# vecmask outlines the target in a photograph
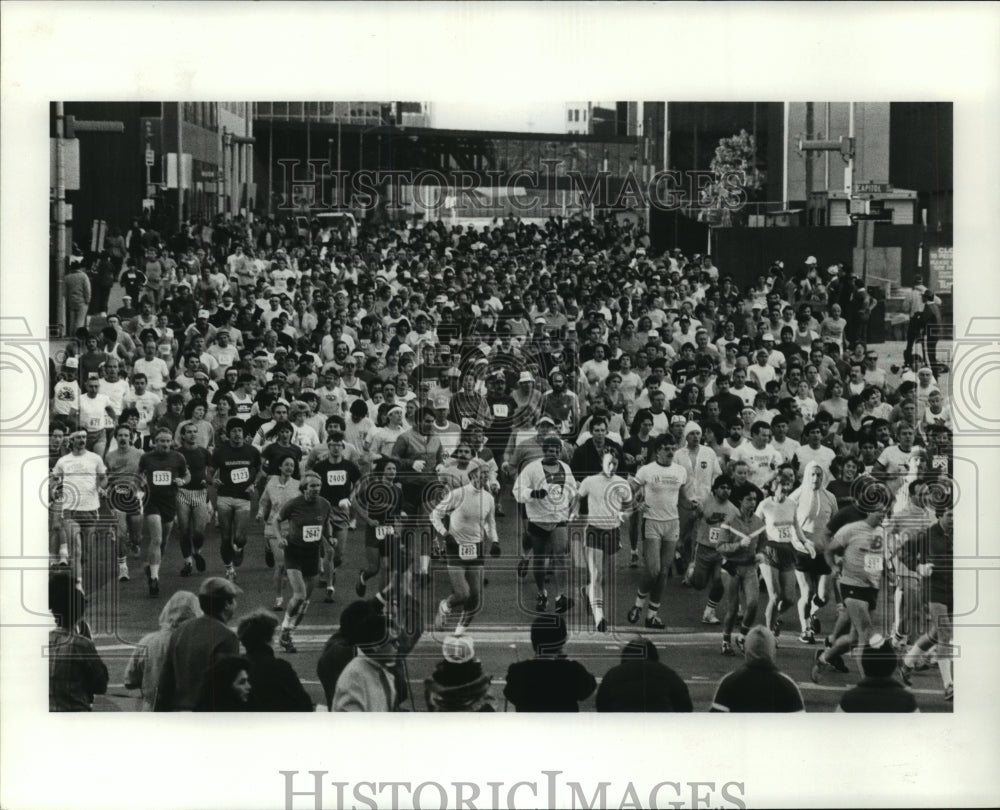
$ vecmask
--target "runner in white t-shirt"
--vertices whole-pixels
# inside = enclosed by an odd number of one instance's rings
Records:
[[[92,534],[97,522],[100,505],[100,498],[104,493],[107,482],[107,470],[101,456],[87,450],[88,432],[82,429],[73,433],[70,438],[71,452],[57,459],[52,471],[54,487],[61,493],[63,522],[58,553],[60,566],[70,566],[70,555],[72,555],[72,567],[78,589],[82,590],[82,543],[89,539],[96,543],[96,537]],[[92,385],[96,388],[97,380],[91,380]]]
[[[587,497],[588,511],[586,517],[585,544],[589,583],[581,588],[594,618],[596,629],[602,633],[607,631],[607,624],[604,613],[604,579],[607,574],[613,573],[612,560],[620,545],[619,530],[625,518],[624,512],[633,499],[629,483],[616,473],[619,462],[618,455],[609,449],[602,457],[602,472],[585,478],[581,483],[571,513],[571,521],[575,518],[579,501]]]
[[[741,461],[746,462],[749,468],[749,481],[765,492],[768,486],[775,476],[778,468],[783,462],[782,454],[770,444],[772,434],[770,426],[766,422],[756,421],[751,425],[749,442],[741,444],[732,451],[729,458],[731,464]]]
[[[645,569],[642,575],[634,604],[627,616],[629,623],[636,623],[645,608],[646,628],[661,629],[665,627],[658,614],[667,572],[674,560],[680,533],[679,524],[679,505],[694,509],[698,504],[689,500],[683,489],[689,478],[684,467],[674,461],[675,441],[668,433],[658,439],[653,462],[640,468],[632,481],[633,492],[639,499],[639,508],[645,517],[642,535]]]

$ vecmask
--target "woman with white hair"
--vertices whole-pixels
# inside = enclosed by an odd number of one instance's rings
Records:
[[[187,591],[178,591],[171,596],[161,611],[159,617],[159,629],[146,635],[140,640],[128,662],[124,677],[124,688],[141,690],[141,711],[153,711],[160,675],[166,656],[170,637],[176,629],[187,621],[202,615],[198,598],[194,593]]]
[[[825,529],[830,519],[837,510],[836,497],[826,489],[830,477],[824,466],[816,461],[809,461],[804,468],[801,486],[789,495],[789,500],[796,504],[796,518],[804,536],[816,546],[824,535]],[[815,634],[821,630],[815,613],[827,603],[831,570],[822,553],[822,548],[818,548],[815,556],[797,551],[794,565],[799,594],[797,606],[801,630],[800,641],[809,644],[815,643]]]

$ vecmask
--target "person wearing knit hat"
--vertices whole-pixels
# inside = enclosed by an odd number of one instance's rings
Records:
[[[904,684],[893,677],[899,661],[890,639],[878,634],[871,637],[861,652],[861,666],[864,676],[863,680],[843,695],[836,711],[855,713],[879,713],[883,712],[904,713],[919,712],[914,695],[905,688]]]
[[[429,712],[495,712],[493,696],[489,694],[490,676],[483,672],[482,662],[475,656],[473,640],[467,636],[452,635],[446,638],[442,646],[443,660],[437,664],[432,675],[425,679],[425,698]]]
[[[530,636],[535,658],[523,661],[518,661],[508,667],[504,695],[515,707],[518,712],[579,712],[579,701],[584,700],[596,690],[596,679],[582,664],[567,657],[563,651],[567,636],[566,623],[561,615],[544,614],[537,617],[531,625]]]
[[[795,681],[777,668],[777,643],[773,633],[766,627],[757,624],[745,636],[745,665],[723,677],[718,686],[710,708],[711,712],[759,713],[805,712],[805,708],[801,693]]]

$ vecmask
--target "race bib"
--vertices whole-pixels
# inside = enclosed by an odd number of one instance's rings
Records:
[[[230,474],[231,482],[234,484],[247,483],[250,479],[250,470],[246,467],[240,467],[231,470]]]
[[[501,418],[507,418],[509,410],[508,405],[501,403],[495,403],[492,407],[494,417]]]
[[[328,486],[342,486],[346,484],[347,480],[347,470],[329,470],[326,477]]]
[[[549,485],[548,491],[550,499],[555,500],[560,500],[563,496],[563,486],[559,484]]]
[[[156,486],[168,486],[172,484],[172,475],[170,471],[162,470],[156,470],[152,472],[152,483]]]
[[[322,525],[309,525],[302,527],[302,541],[308,543],[314,543],[320,541],[322,534]]]
[[[250,414],[252,410],[252,404],[248,402],[249,403],[237,403],[237,407],[236,410],[238,414]]]
[[[880,574],[883,569],[883,558],[881,554],[866,553],[864,559],[864,568],[867,573],[876,574]]]
[[[718,545],[722,538],[722,530],[717,527],[713,527],[709,529],[708,536],[708,540],[711,545]]]
[[[792,542],[793,532],[793,527],[789,526],[779,526],[777,529],[777,537],[779,542]]]
[[[96,431],[102,429],[105,424],[105,415],[103,414],[99,416],[90,417],[87,422],[89,431]]]
[[[948,463],[947,456],[939,455],[934,455],[932,462],[932,467],[935,469],[947,469]]]
[[[385,539],[394,535],[394,527],[387,525],[380,525],[375,528],[375,535],[377,539]]]
[[[371,344],[370,339],[359,339],[359,347],[363,350],[367,350]]]
[[[477,545],[473,543],[459,543],[459,558],[462,560],[474,560],[478,558]]]
[[[560,426],[560,434],[569,434],[572,430],[571,422],[567,419],[561,421]]]

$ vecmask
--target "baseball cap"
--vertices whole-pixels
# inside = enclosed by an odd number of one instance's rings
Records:
[[[686,417],[680,414],[678,414],[671,417],[670,424],[673,425],[686,425],[687,421]]]
[[[519,376],[518,383],[529,382],[534,382],[534,376],[528,371],[522,371]]]
[[[542,415],[537,421],[536,426],[541,426],[542,424],[546,424],[555,425],[555,421],[550,417],[546,415]]]
[[[810,265],[816,265],[817,263],[817,259],[813,256],[808,256],[806,260],[805,259],[805,264]]]
[[[203,318],[207,319],[211,316],[207,309],[202,309],[197,312],[197,318]]]
[[[65,359],[64,368],[69,369],[77,369],[79,364],[78,363],[78,359],[75,357],[69,357]]]
[[[411,353],[413,353],[413,349],[407,344],[403,344],[399,346],[398,353],[400,355]]]
[[[449,405],[448,400],[444,397],[438,397],[434,399],[433,404],[434,409],[448,409]]]
[[[199,589],[198,596],[226,597],[233,597],[243,594],[242,590],[232,582],[222,577],[209,577],[203,581]]]
[[[762,341],[766,342],[770,342],[774,343],[775,339],[773,335],[769,333],[765,333],[762,337]]]
[[[547,322],[545,318],[541,316],[539,316],[535,318],[534,323],[536,324],[540,324],[538,323],[544,324]]]
[[[658,331],[654,330],[650,330],[647,334],[647,338],[652,340],[655,339],[659,339],[660,335]]]

